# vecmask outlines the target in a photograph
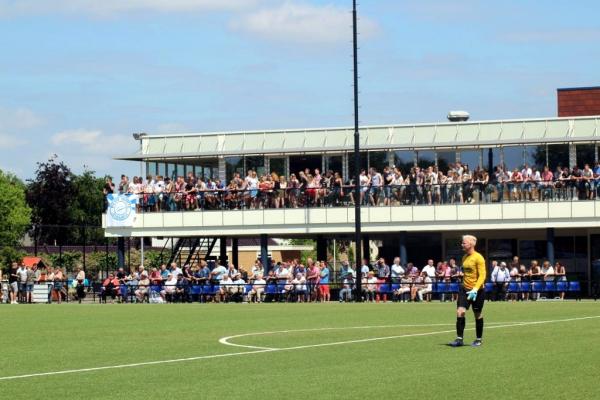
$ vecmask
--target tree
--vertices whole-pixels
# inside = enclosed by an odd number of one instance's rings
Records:
[[[31,223],[31,209],[27,204],[25,198],[25,187],[23,183],[13,175],[0,172],[0,245],[5,246],[14,246],[18,244],[29,227]]]
[[[41,243],[62,244],[73,242],[77,235],[77,231],[67,227],[73,226],[74,219],[72,206],[74,202],[75,190],[72,180],[73,176],[70,169],[62,162],[57,162],[57,156],[53,155],[46,163],[37,163],[37,168],[34,179],[29,181],[27,189],[27,201],[33,212],[33,223],[40,227],[34,231]]]
[[[106,178],[99,178],[95,176],[93,171],[86,169],[82,175],[73,175],[72,182],[74,190],[73,204],[71,205],[73,222],[79,225],[94,227],[101,226],[101,220],[104,209],[105,201],[103,189]],[[99,229],[88,229],[86,232],[86,242],[92,244],[104,244],[103,230]]]

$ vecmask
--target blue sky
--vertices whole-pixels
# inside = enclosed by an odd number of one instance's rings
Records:
[[[34,175],[35,163],[55,153],[78,173],[86,166],[102,174],[136,173],[138,164],[111,160],[112,155],[134,153],[137,144],[131,137],[132,132],[164,133],[316,127],[352,125],[351,1],[319,0],[0,0],[0,167],[26,179]],[[467,109],[475,120],[556,116],[556,87],[599,85],[600,2],[594,1],[442,1],[362,0],[360,6],[360,118],[363,125],[443,121],[449,109]]]

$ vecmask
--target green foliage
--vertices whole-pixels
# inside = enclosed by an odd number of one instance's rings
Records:
[[[86,271],[89,271],[91,273],[96,273],[100,271],[113,271],[117,269],[117,262],[118,262],[116,254],[113,252],[108,253],[100,251],[88,254],[86,258]]]
[[[288,242],[292,245],[308,245],[313,246],[313,250],[305,250],[301,251],[300,263],[306,264],[307,258],[311,258],[316,261],[317,252],[316,251],[316,244],[315,240],[311,239],[292,239]]]
[[[144,259],[145,267],[148,268],[160,268],[161,264],[165,263],[169,260],[165,258],[161,258],[161,254],[159,251],[151,250],[149,251],[145,251],[144,255],[145,261]]]
[[[73,185],[75,194],[71,208],[73,222],[79,225],[90,226],[101,226],[101,217],[104,210],[104,198],[103,189],[106,177],[100,178],[94,176],[94,172],[86,169],[83,174],[73,176]],[[89,243],[103,243],[104,238],[102,229],[91,229],[86,232],[86,241]]]
[[[5,269],[10,267],[13,262],[20,262],[26,254],[22,251],[21,251],[9,246],[5,246],[0,251],[0,269]]]
[[[67,252],[62,252],[62,254],[56,253],[47,255],[48,260],[52,266],[64,268],[68,272],[73,271],[75,267],[81,264],[82,257],[82,253],[77,251],[73,252]]]
[[[31,209],[27,204],[25,199],[24,184],[17,178],[13,175],[0,172],[0,245],[7,246],[14,246],[18,244],[29,227],[31,222]]]

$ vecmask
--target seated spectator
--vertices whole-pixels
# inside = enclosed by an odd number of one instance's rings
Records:
[[[175,299],[176,285],[177,287],[178,280],[172,273],[168,273],[167,278],[164,282],[160,294],[163,299],[168,302],[173,302]]]
[[[175,287],[174,300],[176,302],[189,302],[189,282],[187,278],[182,274],[178,274]]]
[[[494,296],[496,301],[504,301],[506,298],[506,291],[509,281],[511,280],[510,273],[505,262],[503,260],[500,264],[495,266],[492,272],[491,277],[491,281],[494,285]]]
[[[235,276],[229,291],[230,296],[231,300],[237,303],[242,302],[244,293],[245,285],[246,283],[244,279],[242,279],[241,275],[238,271]]]
[[[118,280],[112,271],[102,284],[101,301],[102,302],[106,303],[108,297],[110,296],[111,300],[111,304],[113,304],[120,286]]]
[[[264,293],[266,282],[263,278],[262,274],[258,274],[254,280],[252,287],[248,295],[248,302],[254,302],[261,303],[264,299]]]
[[[374,275],[374,271],[369,271],[368,276],[363,278],[363,295],[366,301],[374,302],[377,292],[377,287],[380,280]]]
[[[295,277],[291,282],[294,288],[294,295],[297,301],[301,303],[306,301],[307,285],[306,279],[302,273],[298,273]]]
[[[148,294],[150,283],[150,281],[148,277],[148,275],[144,270],[140,276],[140,278],[137,285],[137,290],[135,290],[135,294],[138,301],[139,302],[144,302],[145,299]]]
[[[224,273],[222,278],[219,282],[219,289],[216,296],[215,297],[216,302],[228,302],[231,288],[231,286],[233,283],[232,279],[225,273]]]
[[[425,273],[426,274],[423,274],[422,284],[420,286],[417,291],[417,294],[420,302],[426,300],[427,302],[431,302],[431,298],[433,282],[433,279]]]
[[[347,301],[351,301],[352,299],[352,292],[354,288],[354,279],[352,274],[350,273],[349,272],[343,280],[342,284],[342,288],[339,293],[339,301],[342,302]]]
[[[406,276],[401,278],[401,282],[400,286],[394,293],[395,299],[399,301],[406,301],[408,296],[410,295],[412,283],[412,278]]]

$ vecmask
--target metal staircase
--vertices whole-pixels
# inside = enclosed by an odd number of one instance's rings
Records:
[[[214,238],[200,237],[185,237],[177,239],[171,250],[168,263],[176,262],[182,266],[188,264],[192,266],[199,264],[201,260],[207,260],[211,255],[211,253],[218,239]],[[162,252],[169,250],[165,245]]]

